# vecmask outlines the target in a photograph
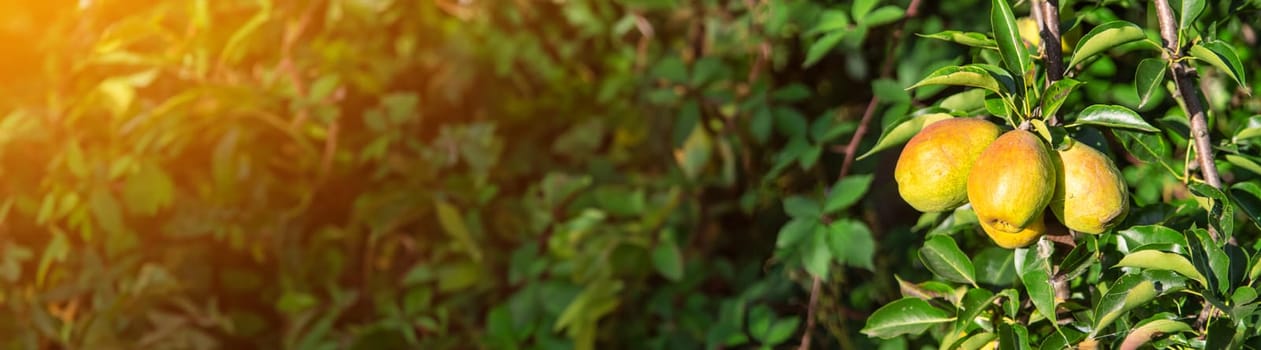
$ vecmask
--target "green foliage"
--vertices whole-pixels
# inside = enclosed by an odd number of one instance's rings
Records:
[[[1177,3],[1182,22],[1178,61],[1198,60],[1201,85],[1238,84],[1233,96],[1192,91],[1190,97],[1208,101],[1210,151],[1225,184],[1220,190],[1202,180],[1183,98],[1166,73],[1175,64],[1168,55],[1150,53],[1163,47],[1150,37],[1159,30],[1140,28],[1141,12],[1094,5],[1061,2],[1061,16],[1075,9],[1077,18],[1060,18],[1074,30],[1089,29],[1066,55],[1066,79],[1051,83],[1045,70],[1051,69],[1045,49],[1060,50],[1056,43],[1039,52],[1026,52],[1015,28],[1014,11],[1005,1],[995,0],[990,15],[992,34],[949,30],[923,37],[956,43],[971,54],[971,62],[939,68],[911,87],[942,84],[963,87],[984,98],[985,110],[1006,120],[1011,128],[1030,126],[1054,145],[1069,134],[1121,161],[1136,200],[1129,216],[1117,229],[1098,235],[1067,235],[1063,227],[1051,229],[1058,242],[1047,239],[1005,255],[974,235],[976,225],[953,222],[965,206],[948,215],[926,212],[912,229],[928,234],[917,253],[933,277],[919,284],[899,280],[904,299],[885,304],[868,318],[865,333],[873,337],[920,336],[945,348],[972,347],[997,339],[1000,348],[1061,348],[1092,343],[1103,348],[1171,347],[1214,348],[1246,346],[1261,339],[1261,324],[1256,324],[1256,241],[1259,226],[1238,225],[1243,220],[1256,222],[1253,188],[1260,174],[1234,149],[1256,150],[1256,144],[1232,138],[1259,108],[1247,84],[1247,71],[1261,70],[1254,62],[1248,69],[1235,51],[1244,43],[1222,41],[1232,29],[1251,28],[1246,19],[1255,17],[1256,5],[1209,6],[1196,0]],[[907,309],[906,300],[934,301],[920,305],[915,314],[955,315],[959,321],[882,333],[905,322],[887,315]],[[925,99],[946,113],[976,113],[972,103],[958,103],[958,94]],[[1014,289],[1006,267],[1013,266],[1021,288]],[[903,119],[889,129],[922,127]],[[906,139],[884,142],[883,137],[876,148],[887,149]],[[1158,97],[1167,85],[1174,103]],[[982,303],[968,303],[968,295]]]
[[[348,1],[123,1],[1,3],[0,129],[0,348],[589,349],[609,346],[658,349],[795,347],[807,333],[815,348],[1060,347],[1094,339],[1107,348],[1130,344],[1215,348],[1257,342],[1258,235],[1261,231],[1261,105],[1257,98],[1256,2],[1177,1],[1181,61],[1198,67],[1215,160],[1227,185],[1219,189],[1201,183],[1186,118],[1145,2],[1061,2],[1062,32],[1086,32],[1065,55],[1067,79],[1046,85],[1045,55],[1024,44],[1015,23],[1029,12],[1028,2],[966,0],[945,2],[792,0]],[[1118,160],[1133,195],[1130,216],[1112,232],[1079,238],[1072,248],[1045,241],[1021,251],[996,248],[982,235],[971,208],[919,215],[902,203],[890,175],[900,146],[930,122],[988,114],[1014,127],[1028,120],[1049,140],[1069,135]],[[1194,322],[1206,307],[1208,322]]]

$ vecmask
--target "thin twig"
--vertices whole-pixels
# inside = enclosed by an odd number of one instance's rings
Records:
[[[879,103],[879,98],[873,95],[858,125],[845,148],[844,157],[841,168],[838,174],[838,180],[843,178],[848,174],[856,156],[858,145],[866,133],[871,120]],[[905,16],[898,24],[891,37],[885,59],[882,64],[881,77],[889,77],[892,73],[894,58],[906,21],[917,16],[920,0],[912,0],[905,11]],[[816,312],[820,291],[822,287],[822,280],[817,276],[813,276],[810,296],[807,309],[807,323],[801,339],[799,350],[806,350],[810,348],[812,331],[816,323]]]

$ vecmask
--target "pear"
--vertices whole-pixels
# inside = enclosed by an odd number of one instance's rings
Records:
[[[1054,171],[1055,167],[1052,157],[1044,143],[1035,134],[1022,130],[1013,130],[1004,134],[994,141],[976,160],[968,177],[967,192],[974,211],[984,230],[996,243],[1006,248],[1023,247],[1034,241],[1044,233],[1043,213],[1052,198],[1056,180]],[[1004,235],[1016,235],[1011,238]]]
[[[1113,227],[1125,217],[1128,211],[1128,189],[1120,172],[1112,160],[1090,146],[1072,139],[1067,139],[1067,148],[1057,151],[1057,163],[1058,179],[1051,205],[1052,212],[1067,227],[1075,231],[1094,234],[1101,233]]]
[[[1001,131],[997,125],[981,119],[953,118],[931,123],[925,127],[908,142],[899,157],[894,174],[901,197],[914,208],[923,212],[938,212],[952,209],[967,202],[967,178],[974,162],[984,149],[1000,135]]]
[[[1039,214],[1022,230],[1015,232],[1009,232],[1003,231],[994,226],[991,222],[981,221],[981,226],[984,232],[1000,247],[1008,249],[1022,248],[1030,245],[1047,232],[1047,228],[1043,218],[1043,214]]]

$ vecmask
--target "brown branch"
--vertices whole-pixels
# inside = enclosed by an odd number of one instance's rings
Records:
[[[1181,60],[1182,56],[1175,17],[1167,0],[1155,0],[1154,3],[1157,14],[1161,37],[1165,47],[1164,56],[1170,64],[1170,71],[1184,109],[1190,121],[1190,136],[1193,140],[1197,160],[1200,166],[1200,172],[1206,183],[1215,188],[1221,188],[1221,181],[1213,157],[1208,131],[1205,111],[1200,102],[1199,91],[1195,88],[1196,73],[1186,62]],[[1195,327],[1200,330],[1211,316],[1212,304],[1206,300],[1202,303],[1203,311],[1198,314]],[[1212,240],[1217,241],[1219,236],[1211,224],[1208,231]]]
[[[1061,39],[1058,12],[1058,0],[1033,0],[1032,5],[1033,12],[1039,24],[1043,55],[1046,73],[1046,87],[1062,79],[1064,71],[1061,49]],[[1046,115],[1046,119],[1049,125],[1058,125],[1058,118],[1054,115]]]
[[[1167,0],[1154,0],[1160,30],[1160,34],[1165,46],[1164,54],[1167,61],[1171,62],[1170,69],[1178,94],[1177,98],[1181,101],[1190,122],[1190,137],[1193,141],[1196,161],[1204,181],[1214,188],[1222,188],[1221,180],[1213,157],[1205,110],[1201,102],[1199,91],[1195,86],[1197,78],[1196,71],[1183,60],[1178,36],[1176,20]],[[1216,242],[1220,234],[1210,226],[1209,233],[1211,238]]]
[[[844,159],[838,175],[838,180],[842,179],[848,174],[856,156],[858,145],[866,133],[871,120],[879,103],[879,99],[874,93],[858,125],[845,148]],[[920,0],[912,0],[905,11],[905,16],[898,24],[891,37],[885,59],[882,64],[881,77],[889,77],[892,73],[894,58],[906,22],[917,15]],[[810,296],[807,308],[807,323],[801,339],[799,350],[806,350],[810,349],[812,331],[816,323],[816,312],[822,281],[818,276],[813,276]]]
[[[1195,85],[1197,77],[1195,70],[1182,60],[1182,55],[1174,16],[1167,0],[1154,0],[1160,29],[1160,34],[1165,46],[1166,59],[1171,62],[1170,69],[1180,97],[1183,101],[1191,126],[1190,135],[1194,140],[1196,154],[1204,181],[1215,188],[1221,188],[1221,181],[1213,157],[1207,122],[1206,113],[1202,105]]]

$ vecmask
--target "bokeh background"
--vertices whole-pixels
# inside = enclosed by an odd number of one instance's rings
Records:
[[[797,347],[806,326],[806,312],[813,273],[825,276],[813,329],[815,348],[908,348],[908,338],[879,343],[859,333],[865,318],[880,305],[899,297],[898,278],[919,281],[931,278],[915,257],[922,233],[911,233],[921,217],[899,199],[890,176],[897,149],[874,153],[847,165],[846,158],[870,151],[890,124],[963,90],[929,87],[903,90],[936,68],[963,62],[974,50],[914,34],[951,30],[988,31],[987,2],[902,0],[0,0],[0,348],[27,349],[634,349]],[[1078,78],[1088,83],[1065,105],[1086,101],[1138,107],[1131,68],[1140,56],[1092,60]],[[1214,130],[1235,130],[1261,105],[1230,80],[1203,71],[1205,89],[1218,116]],[[1063,2],[1080,16],[1061,15],[1067,28],[1125,18],[1154,29],[1144,1]],[[1159,202],[1181,188],[1166,171],[1135,161],[1122,165],[1139,205]],[[1249,72],[1259,72],[1255,10],[1221,25]],[[847,239],[804,239],[788,224],[796,214],[824,211],[835,220],[822,229]],[[1178,152],[1186,147],[1179,116],[1149,116],[1168,129]],[[989,249],[994,262],[1011,256],[968,233],[970,251]],[[915,229],[961,230],[974,227],[961,218],[932,227],[936,216]],[[1162,92],[1141,111],[1164,110],[1175,103]],[[988,274],[996,284],[1011,276]]]

